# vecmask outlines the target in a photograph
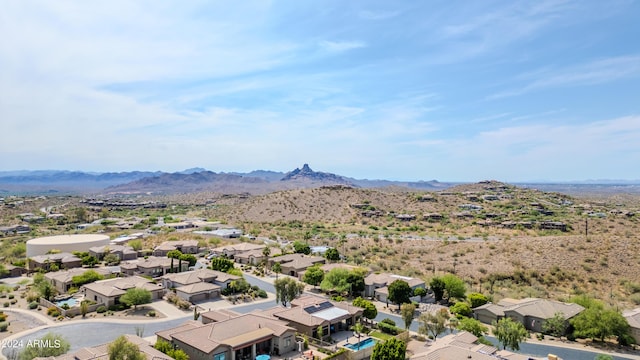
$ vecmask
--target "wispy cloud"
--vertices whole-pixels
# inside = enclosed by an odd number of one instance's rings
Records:
[[[539,71],[535,73],[536,78],[528,80],[530,81],[521,87],[491,95],[487,99],[492,100],[521,95],[540,89],[550,88],[580,86],[600,84],[615,81],[622,79],[640,76],[640,55],[630,55],[596,60],[571,67],[559,69],[550,69],[543,71]]]
[[[318,44],[325,50],[332,53],[338,53],[360,48],[366,47],[366,43],[359,41],[330,41],[324,40]]]

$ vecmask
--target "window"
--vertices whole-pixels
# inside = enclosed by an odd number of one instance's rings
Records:
[[[225,360],[225,355],[227,354],[223,352],[223,353],[216,354],[213,356],[213,360]]]

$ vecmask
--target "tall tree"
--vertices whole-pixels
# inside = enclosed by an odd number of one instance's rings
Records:
[[[179,259],[182,261],[183,261],[187,262],[189,267],[194,266],[197,262],[197,258],[192,254],[182,254]]]
[[[302,280],[306,283],[314,286],[314,288],[321,283],[324,277],[324,272],[320,267],[319,265],[315,265],[306,269]]]
[[[391,338],[386,341],[378,343],[374,346],[371,357],[371,360],[405,360],[406,356],[406,343],[402,341],[395,338]]]
[[[295,253],[301,253],[307,255],[309,255],[311,252],[310,246],[306,243],[303,243],[298,241],[294,241],[293,245]]]
[[[465,297],[466,287],[464,281],[455,275],[451,274],[446,274],[441,278],[445,285],[445,292],[446,298],[449,302],[452,299],[464,299]]]
[[[126,293],[120,297],[120,301],[130,306],[133,305],[135,310],[137,310],[137,306],[140,305],[150,303],[152,299],[152,295],[150,291],[145,289],[139,288],[131,288],[126,291]]]
[[[542,325],[542,331],[550,335],[557,337],[563,336],[567,327],[567,323],[562,312],[556,312],[552,318],[546,319]]]
[[[178,271],[175,271],[173,268],[173,260],[176,259],[180,259],[180,256],[182,256],[182,252],[179,250],[172,250],[167,253],[167,256],[170,260],[171,258],[171,271],[172,273],[177,272],[181,272],[182,270],[182,260],[180,260],[180,265],[178,265]]]
[[[473,318],[464,318],[459,320],[457,325],[457,329],[461,331],[466,331],[470,333],[479,338],[483,336],[488,333],[488,327],[482,324],[480,321]]]
[[[294,299],[299,296],[303,292],[304,288],[304,284],[297,281],[292,278],[285,277],[275,281],[274,285],[276,293],[276,302],[280,302],[285,307]]]
[[[212,259],[211,260],[211,264],[210,266],[212,270],[214,270],[222,272],[228,272],[229,270],[230,269],[234,267],[234,263],[232,260],[222,257],[216,257]]]
[[[352,285],[348,281],[349,271],[345,269],[341,268],[334,268],[325,274],[323,279],[320,285],[321,289],[326,292],[335,291],[339,293],[344,293],[348,291]]]
[[[494,335],[503,346],[503,349],[510,348],[516,351],[520,350],[520,343],[527,340],[529,334],[525,327],[520,323],[515,321],[508,317],[505,317],[494,323]]]
[[[272,266],[271,270],[276,274],[276,280],[278,280],[278,274],[282,273],[280,272],[282,271],[280,262],[275,262]]]
[[[141,352],[137,344],[131,342],[123,335],[120,336],[108,346],[109,360],[146,360],[146,356]]]
[[[361,297],[359,297],[355,299],[354,298],[353,305],[364,309],[363,313],[363,317],[369,320],[374,320],[378,313],[376,306],[371,302]]]
[[[398,279],[393,281],[388,287],[388,300],[398,305],[398,309],[400,309],[401,304],[410,302],[410,298],[413,294],[413,290],[406,281]]]
[[[338,250],[335,248],[329,248],[325,253],[325,257],[328,261],[333,262],[340,260],[340,256]]]
[[[360,339],[361,335],[364,331],[364,326],[361,324],[363,323],[357,322],[352,328],[356,335],[358,339],[358,346],[357,350],[359,350],[360,344]]]
[[[269,256],[271,253],[271,248],[270,246],[266,246],[262,251],[262,255],[263,255],[265,259],[264,260],[264,264],[268,264]]]
[[[408,303],[406,303],[401,305],[400,312],[401,310],[401,315],[405,324],[405,330],[409,330],[413,320],[414,314],[416,307],[414,304]]]
[[[434,294],[435,301],[437,302],[442,300],[444,295],[445,288],[445,284],[443,280],[439,277],[436,277],[432,278],[429,285]]]
[[[442,334],[446,329],[446,323],[449,317],[446,309],[443,309],[434,313],[428,312],[423,313],[419,316],[419,320],[421,324],[418,330],[419,333],[425,335],[431,335],[435,341],[438,335]]]

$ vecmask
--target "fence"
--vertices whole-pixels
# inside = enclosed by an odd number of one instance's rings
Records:
[[[82,314],[80,306],[75,306],[72,308],[64,309],[57,305],[43,298],[40,298],[39,303],[42,306],[47,308],[54,307],[59,311],[62,316],[69,317],[73,317]],[[93,312],[99,307],[105,304],[92,304],[94,305],[89,305],[87,309],[87,313]]]

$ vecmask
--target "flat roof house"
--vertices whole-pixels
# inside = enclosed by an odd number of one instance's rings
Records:
[[[203,324],[195,322],[189,322],[175,328],[155,333],[158,337],[168,341],[178,348],[183,350],[191,360],[254,360],[258,354],[285,354],[296,349],[295,336],[295,329],[288,326],[286,322],[255,314],[249,313],[225,320]]]

